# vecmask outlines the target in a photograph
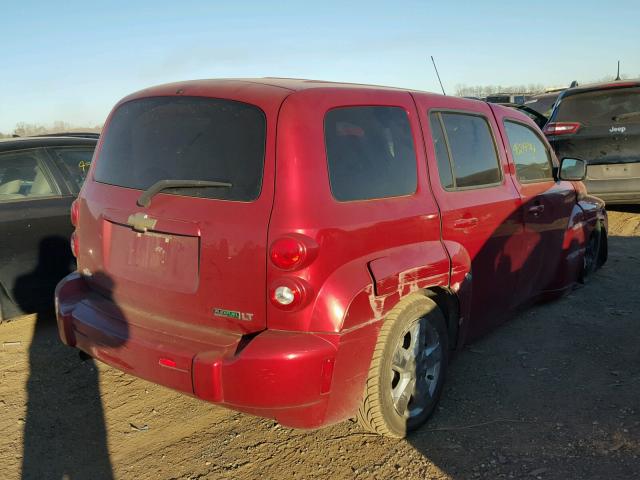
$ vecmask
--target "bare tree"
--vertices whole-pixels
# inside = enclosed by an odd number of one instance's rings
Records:
[[[545,88],[543,84],[535,84],[531,83],[527,85],[522,84],[518,85],[507,86],[499,85],[469,86],[465,84],[459,84],[455,86],[455,94],[458,96],[466,96],[483,97],[498,93],[527,93],[532,94],[544,92]]]
[[[50,126],[39,124],[23,122],[18,122],[13,132],[13,135],[24,136],[29,136],[40,135],[50,133],[61,133],[73,131],[92,132],[100,133],[102,125],[88,126],[79,126],[73,125],[68,122],[58,120],[53,122]]]
[[[35,135],[42,134],[46,133],[46,128],[42,125],[23,122],[18,122],[14,130],[14,134],[20,136],[30,136]]]

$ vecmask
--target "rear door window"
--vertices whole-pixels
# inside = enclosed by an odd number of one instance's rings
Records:
[[[438,168],[439,176],[441,184],[445,189],[450,189],[454,188],[453,174],[445,136],[440,118],[440,116],[436,113],[432,113],[430,116],[430,121],[434,146]]]
[[[439,170],[445,170],[444,177],[441,171],[440,176],[442,184],[445,189],[477,188],[494,185],[500,183],[502,176],[494,139],[489,125],[486,119],[479,115],[454,112],[436,112],[431,114],[431,125],[439,123],[443,129],[447,148],[447,154],[453,178],[453,186],[449,181],[446,166],[445,154],[440,136],[443,130],[435,129],[432,134],[437,151]]]
[[[562,98],[557,108],[557,112],[553,121],[558,122],[578,122],[587,126],[600,126],[630,123],[640,123],[640,87],[601,90],[575,94]]]
[[[412,134],[407,113],[402,107],[367,106],[365,107],[343,107],[330,110],[325,117],[325,137],[329,175],[332,194],[339,201],[366,200],[409,195],[416,192],[417,184],[417,166]]]
[[[241,201],[253,201],[258,197],[261,189],[264,163],[266,132],[266,117],[258,107],[244,103],[230,100],[200,97],[151,97],[128,102],[120,106],[114,114],[104,134],[103,144],[95,170],[95,180],[102,183],[141,190],[145,190],[160,180],[198,180],[227,182],[233,185],[229,188],[172,188],[162,192],[199,197]]]
[[[40,150],[27,150],[23,151],[0,154],[0,203],[4,202],[54,196],[58,194],[57,188],[48,175],[44,167]]]
[[[92,148],[54,148],[53,153],[54,159],[57,166],[61,170],[73,193],[78,194],[85,179],[90,166],[94,149]]]
[[[505,127],[517,174],[519,181],[525,183],[553,180],[552,167],[550,153],[545,145],[536,133],[528,127],[522,124],[510,121],[505,121]]]

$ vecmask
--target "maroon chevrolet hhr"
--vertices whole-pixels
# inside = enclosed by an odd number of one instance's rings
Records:
[[[541,298],[559,296],[593,273],[607,257],[607,218],[602,201],[587,194],[582,182],[586,164],[576,157],[558,160],[534,122],[515,110],[478,101],[391,88],[291,79],[209,80],[176,83],[143,90],[120,101],[109,116],[85,182],[70,215],[76,230],[70,242],[79,268],[59,283],[56,292],[57,320],[62,341],[113,367],[228,408],[279,420],[284,426],[315,428],[355,416],[367,430],[399,438],[428,419],[440,395],[452,351],[502,323],[518,307]]]

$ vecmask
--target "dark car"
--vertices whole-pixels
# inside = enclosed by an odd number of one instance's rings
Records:
[[[74,136],[12,138],[0,141],[0,321],[24,313],[34,312],[53,303],[53,294],[56,282],[73,268],[73,258],[69,253],[69,237],[72,231],[72,226],[69,221],[69,210],[72,202],[78,194],[91,161],[97,138]]]
[[[551,113],[554,105],[558,97],[563,90],[559,90],[535,95],[528,100],[524,102],[524,105],[544,116],[548,118]]]
[[[507,105],[512,104],[521,105],[525,103],[528,99],[529,95],[522,93],[498,93],[487,96],[485,99],[486,102]]]
[[[548,121],[548,118],[537,111],[531,108],[526,105],[514,104],[501,104],[503,105],[518,110],[526,115],[541,129],[545,126]]]
[[[568,157],[584,159],[588,164],[587,177],[585,182],[589,193],[600,197],[609,203],[640,203],[640,80],[633,81],[617,81],[583,86],[566,90],[560,95],[544,131],[559,158]]]

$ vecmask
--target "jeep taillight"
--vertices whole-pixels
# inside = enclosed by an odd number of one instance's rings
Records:
[[[547,135],[561,135],[572,134],[577,133],[581,126],[580,122],[552,122],[547,124],[544,128],[544,133]]]

